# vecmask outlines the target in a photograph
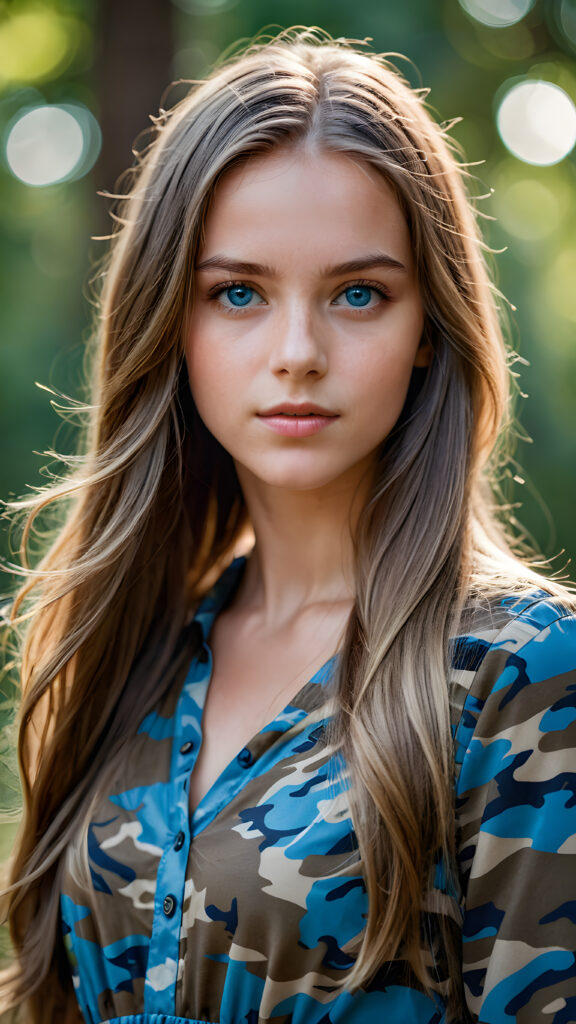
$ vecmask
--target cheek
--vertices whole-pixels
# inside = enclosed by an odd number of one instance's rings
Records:
[[[233,329],[234,325],[223,325],[219,322],[213,323],[210,317],[200,315],[192,320],[185,339],[185,353],[190,382],[195,381],[199,387],[203,387],[209,383],[224,386],[235,379],[238,374],[242,372],[247,363],[246,355],[250,351],[244,339]]]
[[[393,335],[375,339],[375,343],[360,353],[356,351],[354,357],[350,359],[348,369],[350,379],[356,379],[358,390],[365,389],[367,398],[373,398],[379,394],[389,401],[394,401],[396,396],[401,403],[408,388],[414,366],[419,362],[418,355],[421,331],[419,322],[416,329],[407,336],[399,337]]]
[[[405,402],[412,374],[412,365],[404,363],[392,365],[388,364],[384,367],[374,367],[369,381],[366,385],[363,402],[364,408],[363,417],[368,426],[373,422],[376,430],[386,432],[391,429],[400,415]]]
[[[200,417],[210,429],[211,412],[210,407],[210,394],[217,398],[217,379],[212,361],[207,357],[207,349],[190,334],[186,340],[185,355],[188,373],[189,384],[193,399]]]
[[[356,420],[359,429],[375,436],[380,440],[391,430],[401,414],[408,392],[414,366],[415,347],[408,350],[404,349],[393,351],[372,353],[372,357],[362,362],[362,366],[349,367],[349,382],[354,381]]]
[[[218,372],[223,358],[218,351],[218,346],[214,344],[209,331],[201,324],[197,324],[193,321],[188,331],[185,342],[185,354],[191,391],[201,393],[212,388],[222,374]]]
[[[190,329],[185,344],[185,354],[190,389],[198,413],[208,430],[219,440],[226,445],[238,413],[237,399],[246,392],[247,382],[242,377],[242,367],[233,362],[234,348],[223,345],[205,329],[197,333]]]

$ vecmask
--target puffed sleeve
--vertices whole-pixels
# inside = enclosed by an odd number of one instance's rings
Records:
[[[556,610],[545,626],[529,621],[505,632],[488,649],[468,694],[456,739],[457,758],[456,809],[459,866],[463,890],[463,972],[467,1004],[473,1020],[485,1024],[574,1024],[576,1020],[576,618]]]

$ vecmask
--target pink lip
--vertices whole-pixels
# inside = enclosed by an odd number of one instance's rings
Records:
[[[258,417],[266,426],[277,433],[292,437],[307,437],[317,433],[336,420],[338,416],[330,415],[285,415],[277,414]]]
[[[290,402],[283,402],[269,408],[258,414],[263,417],[268,417],[276,415],[288,415],[299,416],[316,415],[326,417],[336,417],[338,414],[320,406],[309,402],[296,403]]]

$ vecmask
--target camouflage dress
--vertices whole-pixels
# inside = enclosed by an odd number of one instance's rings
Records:
[[[202,641],[184,683],[141,722],[117,790],[96,802],[86,845],[69,847],[62,884],[61,923],[78,1001],[87,1024],[381,1024],[441,1024],[447,1017],[442,997],[422,994],[398,961],[384,965],[369,986],[352,994],[341,985],[353,962],[352,946],[364,925],[367,901],[348,804],[346,766],[327,740],[325,725],[332,713],[330,687],[334,658],[306,684],[288,706],[238,753],[189,817],[187,784],[200,746],[202,709],[211,673],[212,656],[208,642],[212,622],[237,585],[244,563],[240,558],[230,566],[200,606],[195,619]],[[430,931],[436,914],[449,914],[461,929],[464,984],[471,1019],[487,1024],[570,1024],[576,1015],[576,619],[538,592],[529,599],[506,599],[478,616],[473,629],[453,642],[453,703],[459,867],[459,891],[449,889],[439,863],[426,907]],[[79,864],[90,870],[91,889],[81,882]]]

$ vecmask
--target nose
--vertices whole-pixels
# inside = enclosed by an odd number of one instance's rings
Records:
[[[321,377],[326,374],[328,364],[325,340],[322,336],[322,330],[315,318],[313,310],[303,303],[297,303],[278,315],[277,321],[273,328],[269,365],[272,372],[277,375],[288,376],[298,379],[311,375]]]

